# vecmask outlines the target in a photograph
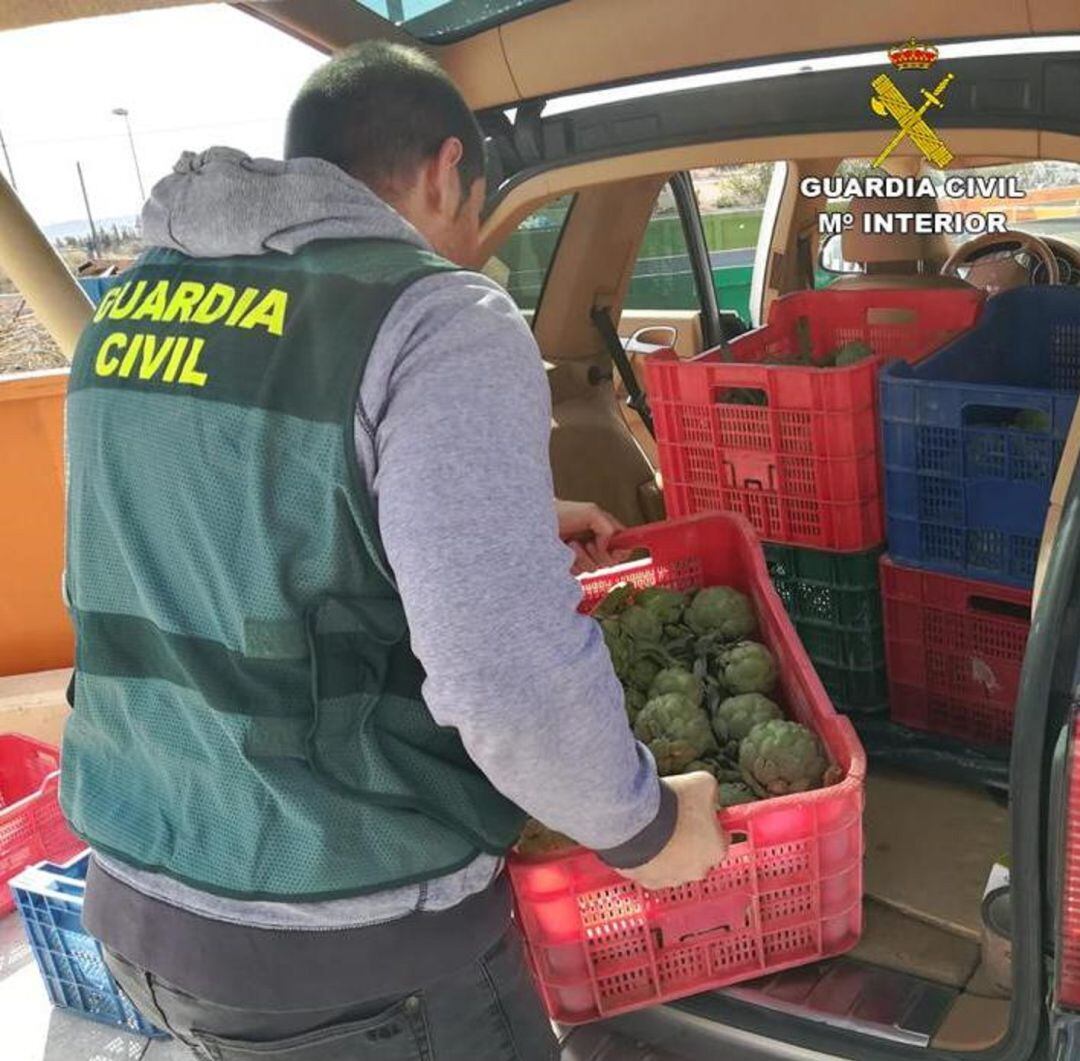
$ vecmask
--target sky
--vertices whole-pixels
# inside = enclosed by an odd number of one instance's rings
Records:
[[[75,21],[0,33],[0,132],[5,140],[21,198],[40,224],[48,225],[86,217],[75,167],[81,161],[94,218],[135,216],[141,205],[135,169],[123,119],[110,113],[119,106],[128,109],[145,189],[169,171],[182,150],[226,144],[260,156],[280,157],[287,107],[304,79],[325,57],[314,49],[231,7],[214,4]],[[8,166],[0,154],[0,167],[8,177]]]

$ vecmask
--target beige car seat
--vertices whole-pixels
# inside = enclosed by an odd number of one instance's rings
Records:
[[[946,288],[969,287],[967,283],[959,278],[940,275],[934,265],[933,237],[910,232],[889,234],[867,233],[863,231],[863,218],[869,214],[912,213],[937,213],[937,202],[932,196],[917,198],[876,198],[854,199],[849,209],[853,216],[853,224],[844,230],[840,239],[844,261],[863,265],[865,272],[858,274],[844,275],[829,285],[829,290],[849,290]]]

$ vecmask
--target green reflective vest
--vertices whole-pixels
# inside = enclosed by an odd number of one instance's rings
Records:
[[[524,815],[490,786],[466,753],[456,731],[436,725],[421,698],[422,668],[410,648],[407,624],[356,462],[353,421],[361,378],[380,324],[400,293],[415,280],[452,266],[406,242],[321,240],[295,254],[199,260],[166,250],[152,251],[104,298],[79,342],[71,373],[67,410],[69,459],[67,591],[77,636],[75,706],[64,736],[61,802],[71,825],[92,847],[214,893],[243,898],[312,900],[360,894],[435,877],[465,865],[481,852],[503,853],[516,836]]]

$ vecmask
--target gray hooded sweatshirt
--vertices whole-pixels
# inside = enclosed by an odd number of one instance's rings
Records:
[[[639,865],[661,850],[675,824],[674,798],[656,779],[654,762],[627,727],[622,694],[596,623],[577,612],[581,592],[570,573],[572,553],[558,538],[549,458],[550,398],[538,345],[505,290],[481,274],[464,272],[427,277],[408,288],[386,317],[370,355],[358,398],[355,426],[356,450],[408,620],[412,645],[427,674],[422,695],[437,723],[457,728],[470,755],[495,786],[532,816],[595,850],[615,866]],[[317,159],[253,160],[232,149],[214,148],[198,156],[188,152],[154,189],[143,215],[145,241],[196,257],[292,253],[316,239],[382,237],[428,246],[417,230],[361,183],[331,164]],[[160,903],[214,922],[287,932],[359,928],[453,908],[490,888],[501,868],[499,860],[483,854],[462,871],[432,881],[364,897],[307,904],[247,902],[221,898],[98,855],[99,874]]]

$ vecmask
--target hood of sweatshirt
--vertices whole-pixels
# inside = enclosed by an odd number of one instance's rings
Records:
[[[145,244],[173,249],[194,257],[222,257],[276,252],[293,253],[314,240],[352,238],[400,239],[427,248],[427,242],[415,228],[369,188],[334,165],[321,159],[303,158],[289,160],[253,159],[239,150],[217,146],[201,153],[184,152],[171,173],[155,184],[141,216]]]

